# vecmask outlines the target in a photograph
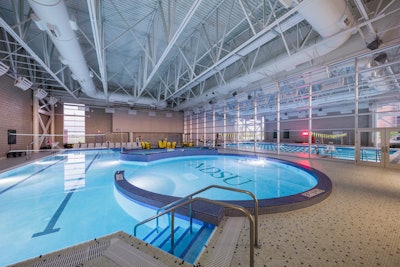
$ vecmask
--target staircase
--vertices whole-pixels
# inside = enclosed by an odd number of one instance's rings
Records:
[[[174,228],[174,248],[172,252],[171,247],[171,230],[169,226],[161,229],[160,228],[158,232],[155,228],[143,238],[144,241],[167,252],[171,253],[187,262],[193,264],[197,257],[200,253],[203,247],[206,243],[211,234],[214,229],[214,225],[204,223],[200,228],[193,227],[192,234],[190,231],[190,227],[184,228],[186,227],[178,226]]]
[[[193,227],[193,209],[192,204],[195,202],[210,204],[213,206],[218,206],[241,212],[249,219],[250,227],[250,267],[254,267],[254,248],[258,246],[258,201],[254,194],[248,191],[239,189],[216,185],[210,185],[191,194],[175,201],[158,209],[156,215],[137,223],[134,228],[133,236],[136,236],[138,227],[153,220],[157,220],[155,230],[150,234],[146,236],[143,240],[172,254],[188,262],[193,264],[212,231],[212,229],[207,222],[204,222],[199,231],[190,232],[188,229],[174,226],[175,211],[180,208],[185,206],[189,206],[189,219],[190,223],[189,227]],[[246,194],[252,197],[254,201],[254,216],[245,208],[234,204],[198,197],[194,198],[194,196],[211,188],[217,188]],[[166,214],[170,214],[170,227],[164,228],[159,233],[156,229],[160,229],[158,218]],[[124,181],[124,171],[117,171],[114,176],[115,181]],[[206,239],[202,234],[207,228],[211,229]],[[189,253],[194,246],[196,253]],[[181,243],[185,245],[181,248],[176,247]],[[187,234],[194,238],[189,238],[185,241]],[[157,233],[154,237],[150,237],[155,233]]]

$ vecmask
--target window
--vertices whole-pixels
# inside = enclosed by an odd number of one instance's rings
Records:
[[[65,103],[64,106],[64,143],[70,144],[79,143],[85,143],[85,105],[77,104]]]

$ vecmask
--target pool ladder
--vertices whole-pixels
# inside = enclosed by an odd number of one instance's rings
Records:
[[[159,226],[158,222],[158,218],[166,214],[171,214],[170,224],[171,234],[171,253],[174,254],[174,224],[175,210],[179,208],[184,206],[189,205],[189,209],[190,231],[192,233],[193,216],[192,215],[192,203],[198,201],[205,202],[216,205],[224,207],[233,209],[241,212],[249,219],[250,227],[250,266],[253,267],[254,265],[254,248],[259,246],[258,243],[258,201],[254,194],[249,191],[239,189],[216,185],[210,185],[191,194],[184,197],[165,206],[158,209],[155,215],[149,218],[138,223],[134,227],[134,236],[136,236],[138,226],[142,225],[156,219],[156,227],[158,231]],[[196,195],[213,188],[217,188],[219,189],[237,192],[249,195],[253,198],[254,202],[254,216],[244,207],[220,201],[218,201],[200,197],[193,197]]]

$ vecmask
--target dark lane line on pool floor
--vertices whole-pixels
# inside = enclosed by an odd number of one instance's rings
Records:
[[[3,189],[5,190],[0,191],[0,195],[15,187],[20,184],[35,176],[40,173],[66,159],[62,158],[64,159],[59,160],[56,162],[36,172],[21,180],[12,185],[7,188]]]
[[[33,233],[32,238],[57,232],[61,229],[59,228],[54,228],[54,227],[64,210],[76,189],[71,189],[65,197],[64,199],[55,212],[45,228],[42,232]],[[97,158],[99,158],[100,153],[97,153],[88,165],[85,170],[85,175],[93,163]],[[80,180],[85,179],[81,177],[81,178],[77,179]]]

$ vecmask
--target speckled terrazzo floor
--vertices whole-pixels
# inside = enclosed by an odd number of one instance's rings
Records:
[[[285,213],[265,215],[260,216],[259,228],[259,240],[261,248],[255,250],[255,266],[400,266],[400,171],[366,166],[356,166],[352,163],[341,163],[324,160],[316,160],[312,161],[287,157],[286,159],[308,165],[325,172],[331,179],[333,183],[333,192],[325,201],[310,207]],[[247,219],[244,224],[239,238],[238,245],[231,262],[229,266],[248,266],[249,258],[248,247],[249,233]]]
[[[290,157],[281,158],[307,165],[320,170],[329,176],[333,183],[333,189],[331,195],[325,200],[313,206],[298,210],[282,213],[261,215],[259,219],[259,243],[262,247],[255,250],[255,266],[394,266],[400,266],[400,170],[393,170],[375,167],[357,166],[350,162],[341,162],[326,160],[312,160]],[[230,244],[234,249],[232,259],[223,265],[219,264],[214,266],[249,266],[249,226],[247,220],[243,220],[238,229],[238,242]],[[216,235],[210,242],[195,266],[206,266],[208,256],[214,250],[220,236]],[[99,258],[85,263],[79,266],[119,266],[113,262],[103,261]],[[234,229],[221,227],[217,233],[226,232],[233,233]]]

